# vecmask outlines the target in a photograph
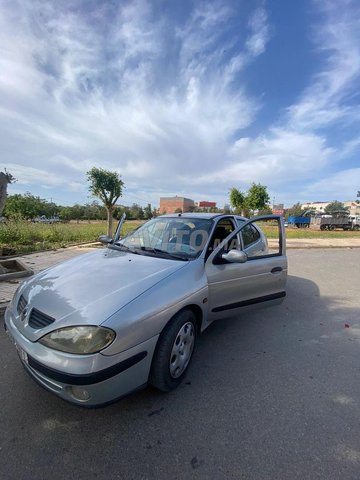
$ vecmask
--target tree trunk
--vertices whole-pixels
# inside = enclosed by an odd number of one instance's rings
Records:
[[[110,237],[112,237],[112,229],[113,215],[112,217],[113,212],[113,208],[111,206],[110,208],[106,207],[107,212],[107,216],[108,228],[107,235]]]
[[[5,173],[1,172],[0,173],[0,217],[4,208],[7,196],[7,186],[9,182],[7,177]]]

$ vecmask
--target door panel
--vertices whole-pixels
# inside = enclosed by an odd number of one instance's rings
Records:
[[[269,301],[281,303],[285,295],[285,287],[287,275],[287,261],[285,253],[284,228],[282,218],[278,216],[256,217],[245,223],[229,235],[207,260],[205,268],[208,280],[209,294],[209,307],[211,319],[220,318],[237,314],[245,306],[260,304],[264,307]],[[227,245],[233,245],[232,238],[240,233],[246,226],[261,221],[263,226],[265,221],[272,222],[272,236],[274,228],[279,234],[277,246],[271,239],[272,245],[268,248],[266,236],[260,228],[262,245],[259,249],[259,239],[256,239],[256,249],[247,248],[243,249],[250,254],[246,263],[219,263],[221,253],[227,250]]]

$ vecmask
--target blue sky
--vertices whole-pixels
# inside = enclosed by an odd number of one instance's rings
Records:
[[[2,0],[0,7],[0,115],[1,169],[5,167],[19,179],[9,189],[9,193],[29,192],[65,205],[88,200],[86,173],[93,165],[121,173],[126,186],[122,200],[125,204],[149,202],[156,206],[160,196],[179,194],[198,200],[216,200],[220,206],[228,202],[228,191],[233,185],[245,191],[253,181],[267,186],[272,199],[289,206],[298,201],[353,200],[360,187],[360,2],[348,0],[246,0],[231,1],[147,0],[121,1],[69,0],[65,2],[32,0]]]

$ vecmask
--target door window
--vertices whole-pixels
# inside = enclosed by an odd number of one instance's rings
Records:
[[[274,218],[268,218],[249,224],[242,229],[241,232],[244,248],[249,260],[266,256],[277,256],[282,254],[282,239],[280,219]]]
[[[258,230],[251,224],[250,224],[246,226],[245,226],[243,230],[241,232],[243,240],[244,249],[245,249],[260,239],[260,234]]]
[[[226,238],[235,230],[235,225],[232,219],[228,218],[220,220],[216,226],[209,243],[208,249],[206,257],[208,257],[222,242]],[[232,248],[239,248],[239,243],[236,235],[233,241],[231,247],[227,246],[225,247],[224,252]]]

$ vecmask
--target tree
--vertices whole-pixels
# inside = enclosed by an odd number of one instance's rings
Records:
[[[225,214],[229,214],[231,213],[230,206],[227,204],[225,204],[223,209],[223,213]]]
[[[30,192],[26,192],[24,195],[20,194],[15,194],[8,197],[5,207],[4,212],[5,216],[11,218],[16,218],[33,219],[38,216],[46,214],[47,204],[46,200],[33,196]]]
[[[211,213],[220,213],[220,209],[217,207],[210,207],[210,209],[208,211]]]
[[[265,209],[270,200],[269,195],[267,191],[267,187],[262,185],[259,182],[258,184],[252,183],[252,184],[247,193],[245,200],[246,207],[253,211]]]
[[[258,211],[258,215],[271,215],[273,212],[270,206],[268,205],[266,205],[266,206]]]
[[[327,205],[324,210],[325,213],[331,215],[347,215],[349,214],[349,210],[342,202],[335,200]]]
[[[113,217],[117,220],[119,221],[123,214],[126,213],[126,207],[118,206],[117,205],[114,209],[113,213]]]
[[[70,207],[61,207],[60,210],[59,215],[62,220],[66,221],[70,221],[72,218],[72,208]]]
[[[72,213],[71,214],[71,219],[73,220],[77,220],[77,224],[79,221],[79,220],[84,218],[85,208],[83,205],[78,204],[74,204],[71,208]]]
[[[4,209],[7,198],[7,188],[8,184],[14,183],[16,182],[16,178],[9,172],[8,172],[5,167],[4,172],[0,172],[0,217]]]
[[[151,219],[153,216],[151,205],[149,202],[146,207],[143,209],[144,213],[144,218],[147,219]]]
[[[131,208],[130,206],[130,211],[133,218],[139,220],[145,219],[144,218],[144,212],[142,207],[138,204],[132,204]]]
[[[89,190],[91,194],[99,198],[103,202],[107,212],[108,230],[107,235],[112,236],[112,224],[114,207],[118,199],[122,194],[122,190],[124,183],[117,172],[113,172],[94,167],[87,172],[87,178],[90,183]]]
[[[230,188],[230,203],[232,208],[236,210],[234,211],[239,214],[243,214],[245,206],[245,195],[239,190],[235,187]]]
[[[241,192],[241,191],[234,187],[230,189],[230,203],[233,209],[235,209],[235,213],[247,216],[252,211],[265,209],[270,199],[269,195],[267,191],[267,187],[262,185],[259,182],[258,184],[252,183],[252,184],[246,193]]]
[[[288,218],[290,216],[303,216],[306,210],[303,209],[301,204],[302,203],[298,202],[295,204],[287,210],[286,214],[286,218]]]

